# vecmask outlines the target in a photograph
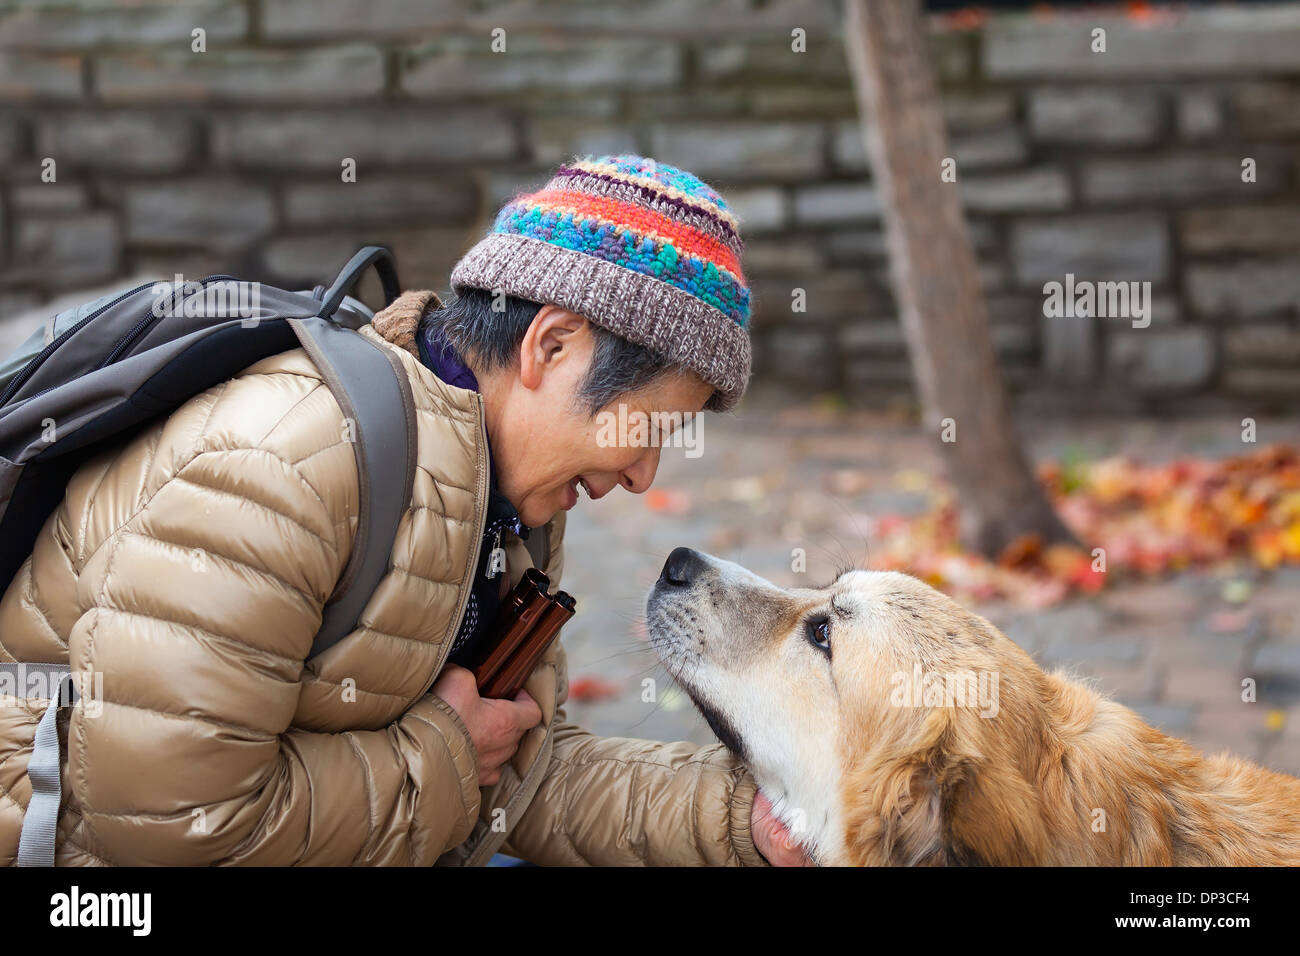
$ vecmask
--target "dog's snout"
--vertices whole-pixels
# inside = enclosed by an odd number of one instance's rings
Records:
[[[661,571],[660,580],[668,585],[683,587],[692,585],[706,566],[703,557],[694,550],[684,547],[678,547],[671,552]]]

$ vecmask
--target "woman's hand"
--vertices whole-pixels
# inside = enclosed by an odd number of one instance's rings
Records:
[[[448,664],[430,691],[454,709],[468,729],[477,754],[479,786],[492,786],[500,780],[502,766],[513,756],[524,733],[541,722],[542,716],[540,708],[527,692],[521,690],[514,700],[501,700],[481,698],[473,674],[465,668]]]
[[[751,833],[756,849],[772,866],[795,867],[811,867],[816,865],[789,831],[772,813],[772,804],[760,790],[755,797],[751,813]]]

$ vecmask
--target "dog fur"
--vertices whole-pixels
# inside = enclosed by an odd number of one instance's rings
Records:
[[[1134,712],[1060,673],[1044,673],[1023,650],[984,620],[913,577],[893,572],[849,571],[825,588],[785,590],[730,562],[678,548],[647,600],[647,618],[653,646],[724,744],[748,764],[779,816],[822,865],[1300,865],[1300,781],[1226,754],[1210,757],[1144,723]],[[917,675],[996,674],[996,703],[909,701],[899,688]],[[821,633],[829,635],[829,651],[817,644]]]

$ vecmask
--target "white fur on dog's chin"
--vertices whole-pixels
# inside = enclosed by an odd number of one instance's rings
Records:
[[[703,663],[692,675],[690,690],[707,701],[731,722],[744,741],[746,762],[759,787],[773,804],[773,812],[817,862],[828,863],[842,859],[845,851],[845,834],[840,802],[840,789],[843,773],[835,742],[839,738],[834,713],[828,710],[826,724],[820,733],[804,735],[794,730],[792,716],[780,710],[780,688],[765,687],[753,679],[729,674]],[[828,744],[817,748],[816,741]]]

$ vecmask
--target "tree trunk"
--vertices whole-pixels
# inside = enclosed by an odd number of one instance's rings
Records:
[[[964,215],[959,183],[941,179],[943,161],[951,155],[936,83],[929,59],[926,27],[917,0],[847,0],[846,42],[873,176],[882,197],[893,284],[928,429],[932,429],[957,496],[962,540],[967,547],[994,558],[1013,542],[1031,534],[1043,543],[1071,540],[1022,453],[990,335],[987,310]]]

